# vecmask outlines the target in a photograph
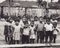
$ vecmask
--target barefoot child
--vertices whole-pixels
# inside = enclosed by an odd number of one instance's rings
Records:
[[[56,42],[57,35],[59,31],[56,26],[54,26],[53,31],[53,43],[57,43]]]
[[[36,37],[35,28],[34,24],[31,24],[30,29],[30,43],[34,43]]]

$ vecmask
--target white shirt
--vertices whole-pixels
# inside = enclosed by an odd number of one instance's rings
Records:
[[[57,20],[53,20],[51,19],[52,24],[53,23],[56,22],[57,24]]]
[[[53,25],[51,23],[49,24],[46,23],[44,26],[47,32],[48,31],[52,31],[53,29]]]
[[[44,24],[43,23],[39,23],[38,26],[38,31],[43,31]]]
[[[29,26],[28,28],[24,28],[23,33],[23,35],[29,35],[30,30]]]
[[[14,26],[15,30],[14,28],[13,39],[16,40],[20,40],[20,34],[21,36],[20,30],[20,26],[18,25],[17,27],[16,25]]]
[[[15,21],[12,21],[12,25],[15,25]]]
[[[31,34],[35,34],[34,33],[35,26],[31,27],[30,25]]]
[[[34,25],[37,26],[39,23],[39,21],[34,21]]]
[[[58,28],[57,27],[52,29],[54,30],[53,33],[54,34],[56,34],[57,36],[58,32],[58,30],[57,32]],[[57,30],[56,30],[56,29],[57,29]]]
[[[35,26],[31,27],[30,25],[31,34],[30,35],[30,39],[35,39],[36,38],[35,31],[34,33]]]
[[[28,24],[30,24],[31,23],[28,19]]]
[[[24,24],[22,20],[21,19],[19,24],[23,29],[24,25]]]
[[[15,27],[14,32],[20,32],[20,26],[18,25],[17,27],[15,24],[14,29]]]

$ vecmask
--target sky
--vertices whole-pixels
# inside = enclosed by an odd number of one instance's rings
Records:
[[[6,0],[0,0],[0,3],[4,1]]]
[[[44,1],[50,2],[51,0],[43,0]],[[0,0],[0,3],[6,0]],[[53,2],[57,2],[58,0],[53,0]],[[33,1],[36,1],[36,0],[33,0]],[[30,0],[29,0],[30,1]],[[32,1],[32,0],[31,1]]]

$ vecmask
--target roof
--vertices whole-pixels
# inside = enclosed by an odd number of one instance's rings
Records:
[[[15,6],[20,7],[35,7],[33,8],[37,7],[38,7],[38,6],[37,2],[31,1],[18,1],[20,2],[14,1],[16,2],[10,2],[10,5],[13,7],[17,7]],[[60,3],[56,2],[54,3],[49,3],[48,5],[49,7],[47,8],[52,9],[60,9]],[[5,6],[5,7],[9,6],[9,2],[7,1],[3,1],[5,2],[0,3],[0,6]]]
[[[54,3],[49,3],[49,8],[52,9],[60,9],[60,3],[56,2]]]
[[[1,4],[0,2],[0,6],[9,6],[9,2],[5,1],[4,0]]]
[[[13,7],[18,6],[21,7],[19,6],[24,7],[37,7],[38,6],[36,2],[32,1],[21,1],[17,2],[11,2],[10,5]],[[8,1],[3,1],[5,2],[0,3],[0,6],[9,6],[9,3]]]

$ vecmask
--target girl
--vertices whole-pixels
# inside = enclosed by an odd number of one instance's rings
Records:
[[[34,43],[35,37],[36,37],[35,28],[34,24],[31,24],[30,29],[30,43]]]
[[[56,38],[59,31],[56,26],[54,26],[53,31],[53,43],[56,43]]]
[[[16,22],[14,28],[14,33],[13,33],[15,44],[17,44],[15,43],[19,44],[20,38],[20,34],[21,36],[20,31],[20,27],[18,22]]]

